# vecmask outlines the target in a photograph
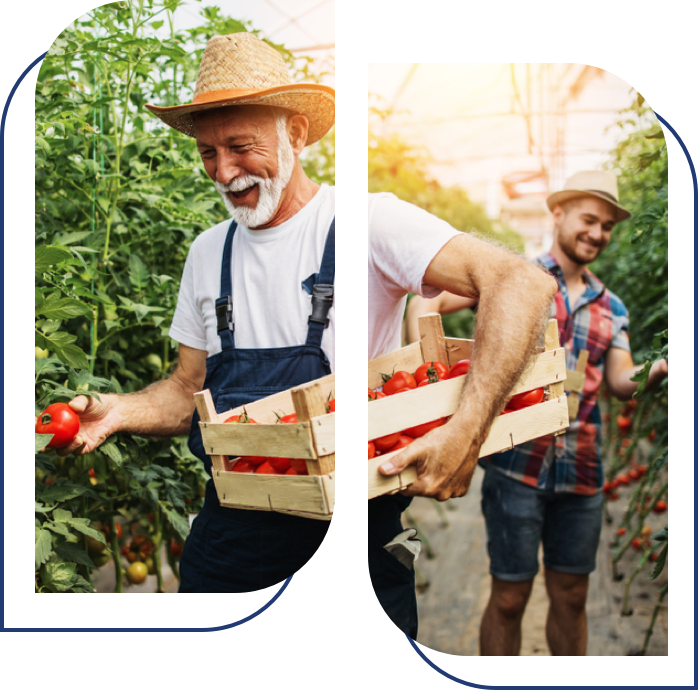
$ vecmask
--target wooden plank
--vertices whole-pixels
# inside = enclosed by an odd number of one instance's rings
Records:
[[[335,449],[335,413],[331,413],[310,419],[310,423],[316,451],[318,457],[325,456],[334,453]]]
[[[559,333],[556,319],[549,319],[545,332],[544,338],[545,346],[545,351],[556,350],[560,349]],[[550,386],[550,393],[551,397],[556,398],[564,395],[564,382],[561,381]],[[564,349],[563,351],[563,360],[564,358]]]
[[[589,351],[585,349],[581,349],[576,367],[576,371],[572,371],[568,370],[568,379],[571,379],[575,386],[574,388],[568,387],[566,384],[565,389],[571,391],[568,397],[568,404],[570,419],[576,420],[579,409],[580,395],[584,390],[586,366],[588,361]]]
[[[457,362],[464,359],[470,359],[472,354],[472,350],[474,346],[474,341],[472,340],[447,337],[445,340],[448,353],[448,366],[451,367]]]
[[[199,416],[203,423],[208,423],[219,420],[217,415],[210,391],[208,389],[194,394],[195,403]],[[214,470],[226,470],[227,456],[216,454],[211,454],[211,459]]]
[[[334,475],[323,476],[261,475],[214,471],[213,477],[219,500],[224,507],[279,512],[317,519],[330,519],[334,506]]]
[[[210,424],[201,422],[200,426],[205,450],[208,455],[225,454],[230,456],[253,455],[269,457],[285,457],[300,458],[311,461],[317,456],[310,429],[310,423],[286,424]],[[222,467],[216,469],[226,469]]]
[[[447,365],[448,361],[448,355],[442,322],[440,314],[436,313],[422,315],[418,319],[418,323],[420,335],[420,343],[423,362],[437,361]]]
[[[368,461],[368,500],[382,495],[396,493],[413,483],[417,478],[417,469],[412,465],[399,474],[391,477],[384,476],[378,471],[378,467],[386,460],[400,452],[399,450],[394,452],[375,457]]]
[[[291,390],[291,394],[295,411],[299,422],[305,422],[310,424],[312,419],[325,416],[325,398],[320,383],[311,382]],[[312,458],[306,459],[309,475],[323,475],[334,471],[334,453],[319,453],[311,432],[310,438],[313,445],[313,451]]]
[[[508,450],[519,444],[550,434],[558,433],[569,425],[566,395],[520,410],[499,416],[494,422],[487,437],[480,450],[479,457],[485,457],[494,453]],[[378,472],[378,465],[401,451],[394,451],[369,460],[369,474],[368,499],[381,495],[398,492],[416,480],[416,469],[411,466],[395,477],[385,477]]]

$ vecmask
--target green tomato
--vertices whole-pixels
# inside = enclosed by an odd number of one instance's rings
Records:
[[[49,353],[48,349],[41,349],[40,347],[36,346],[35,347],[35,357],[38,359],[43,359],[48,357]]]
[[[89,554],[96,567],[100,568],[106,564],[110,559],[109,553],[94,553],[90,552]]]

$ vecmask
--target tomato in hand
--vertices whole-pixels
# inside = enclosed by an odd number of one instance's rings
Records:
[[[438,419],[406,429],[401,433],[412,438],[418,438],[426,434],[433,429],[441,426],[446,423],[447,419],[446,417]]]
[[[69,445],[76,437],[80,427],[79,415],[66,403],[52,403],[38,418],[35,427],[35,433],[40,434],[53,434],[53,437],[47,445],[51,448],[62,448]]]

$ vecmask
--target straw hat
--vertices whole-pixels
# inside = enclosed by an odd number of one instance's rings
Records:
[[[223,36],[215,36],[210,39],[204,52],[196,81],[195,94],[192,103],[178,106],[162,107],[147,104],[147,108],[168,125],[189,136],[194,136],[192,114],[203,110],[232,105],[255,104],[281,107],[306,116],[309,122],[307,146],[314,143],[327,133],[334,123],[334,88],[318,84],[291,84],[287,66],[279,53],[266,43],[250,33],[242,32]]]
[[[552,212],[555,206],[563,203],[572,199],[590,196],[596,197],[608,202],[617,209],[617,222],[627,219],[631,214],[618,203],[618,191],[616,175],[607,171],[583,171],[571,176],[566,182],[563,190],[551,194],[546,201],[548,208]]]

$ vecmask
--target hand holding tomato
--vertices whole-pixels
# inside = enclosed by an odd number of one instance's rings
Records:
[[[418,477],[416,482],[401,492],[405,495],[433,497],[440,501],[453,497],[460,497],[467,493],[477,463],[480,446],[464,428],[462,424],[449,422],[432,430],[424,436],[418,438],[397,455],[380,465],[379,469],[382,475],[391,476],[397,474],[410,465],[416,465]]]
[[[58,455],[68,455],[69,453],[84,454],[91,452],[100,445],[111,435],[120,429],[116,411],[113,405],[114,395],[100,394],[100,401],[93,397],[79,395],[66,404],[78,417],[78,430],[69,443],[58,450]]]

